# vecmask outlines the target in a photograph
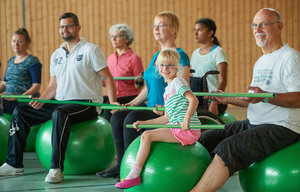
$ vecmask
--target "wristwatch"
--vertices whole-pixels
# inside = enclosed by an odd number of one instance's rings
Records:
[[[261,101],[264,103],[269,103],[269,98],[265,98]]]

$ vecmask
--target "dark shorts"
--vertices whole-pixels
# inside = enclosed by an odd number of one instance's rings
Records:
[[[225,162],[225,166],[229,168],[229,174],[232,175],[236,171],[246,168],[254,162],[264,159],[267,156],[273,153],[294,143],[300,139],[300,134],[297,133],[285,127],[272,124],[251,125],[248,120],[243,121],[238,121],[226,124],[224,130],[213,130],[205,132],[202,134],[199,140],[202,145],[204,145],[212,157],[216,154]]]

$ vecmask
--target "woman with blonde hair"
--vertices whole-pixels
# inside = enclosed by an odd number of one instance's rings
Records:
[[[131,111],[133,110],[121,110],[112,115],[110,122],[111,122],[115,144],[117,152],[117,165],[114,167],[104,171],[97,173],[97,175],[105,178],[119,176],[121,161],[125,151],[131,142],[141,134],[143,130],[139,131],[126,128],[126,124],[132,124],[139,120],[147,120],[159,117],[164,114],[154,109],[153,111],[145,110]],[[153,34],[156,41],[160,43],[161,49],[168,48],[174,48],[178,53],[180,57],[179,63],[181,65],[178,69],[177,75],[189,83],[189,76],[190,64],[188,56],[175,42],[179,31],[179,19],[177,15],[168,11],[161,12],[155,16],[153,26]],[[167,84],[162,76],[158,72],[156,69],[156,59],[160,52],[159,50],[153,57],[149,65],[144,74],[144,79],[146,85],[138,96],[130,102],[125,105],[130,106],[144,106],[147,100],[147,107],[154,107],[164,105],[163,95]]]

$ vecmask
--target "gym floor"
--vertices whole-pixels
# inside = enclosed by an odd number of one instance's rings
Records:
[[[64,175],[64,182],[59,184],[49,184],[44,182],[45,177],[48,172],[43,168],[34,152],[26,152],[24,155],[24,163],[25,169],[24,175],[15,177],[11,176],[7,177],[0,177],[0,192],[14,192],[31,191],[64,192],[80,192],[85,191],[91,192],[95,191],[100,192],[121,192],[122,190],[115,188],[114,185],[117,181],[116,179],[105,179],[97,177],[95,174],[89,175]],[[226,183],[218,192],[242,192],[239,182],[238,175],[233,175]]]
[[[47,172],[42,166],[37,158],[36,153],[32,152],[26,152],[24,155],[24,160],[25,172],[23,176],[13,177],[0,177],[0,192],[33,191],[45,191],[49,192],[53,191],[66,192],[80,192],[85,191],[92,192],[90,191],[105,192],[121,192],[122,190],[115,188],[114,185],[117,182],[116,179],[105,179],[97,177],[95,174],[89,175],[65,175],[64,182],[60,184],[49,184],[44,182]],[[238,175],[233,175],[225,184],[218,192],[242,192],[242,190],[239,182]],[[245,110],[238,108],[229,108],[228,111],[235,116],[237,120],[241,120],[245,118]]]

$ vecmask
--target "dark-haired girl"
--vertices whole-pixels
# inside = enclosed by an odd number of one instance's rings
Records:
[[[227,83],[227,66],[228,64],[227,57],[224,51],[221,47],[219,41],[215,35],[217,27],[215,23],[212,19],[208,18],[201,18],[195,22],[195,36],[196,42],[201,44],[201,47],[196,49],[193,53],[191,59],[191,68],[195,70],[193,76],[198,77],[202,77],[208,71],[213,70],[217,70],[221,73],[218,75],[210,75],[207,77],[208,85],[209,92],[214,91],[218,89],[224,91],[226,87]],[[219,104],[213,101],[209,105],[209,110],[217,115],[226,111],[227,105]]]

